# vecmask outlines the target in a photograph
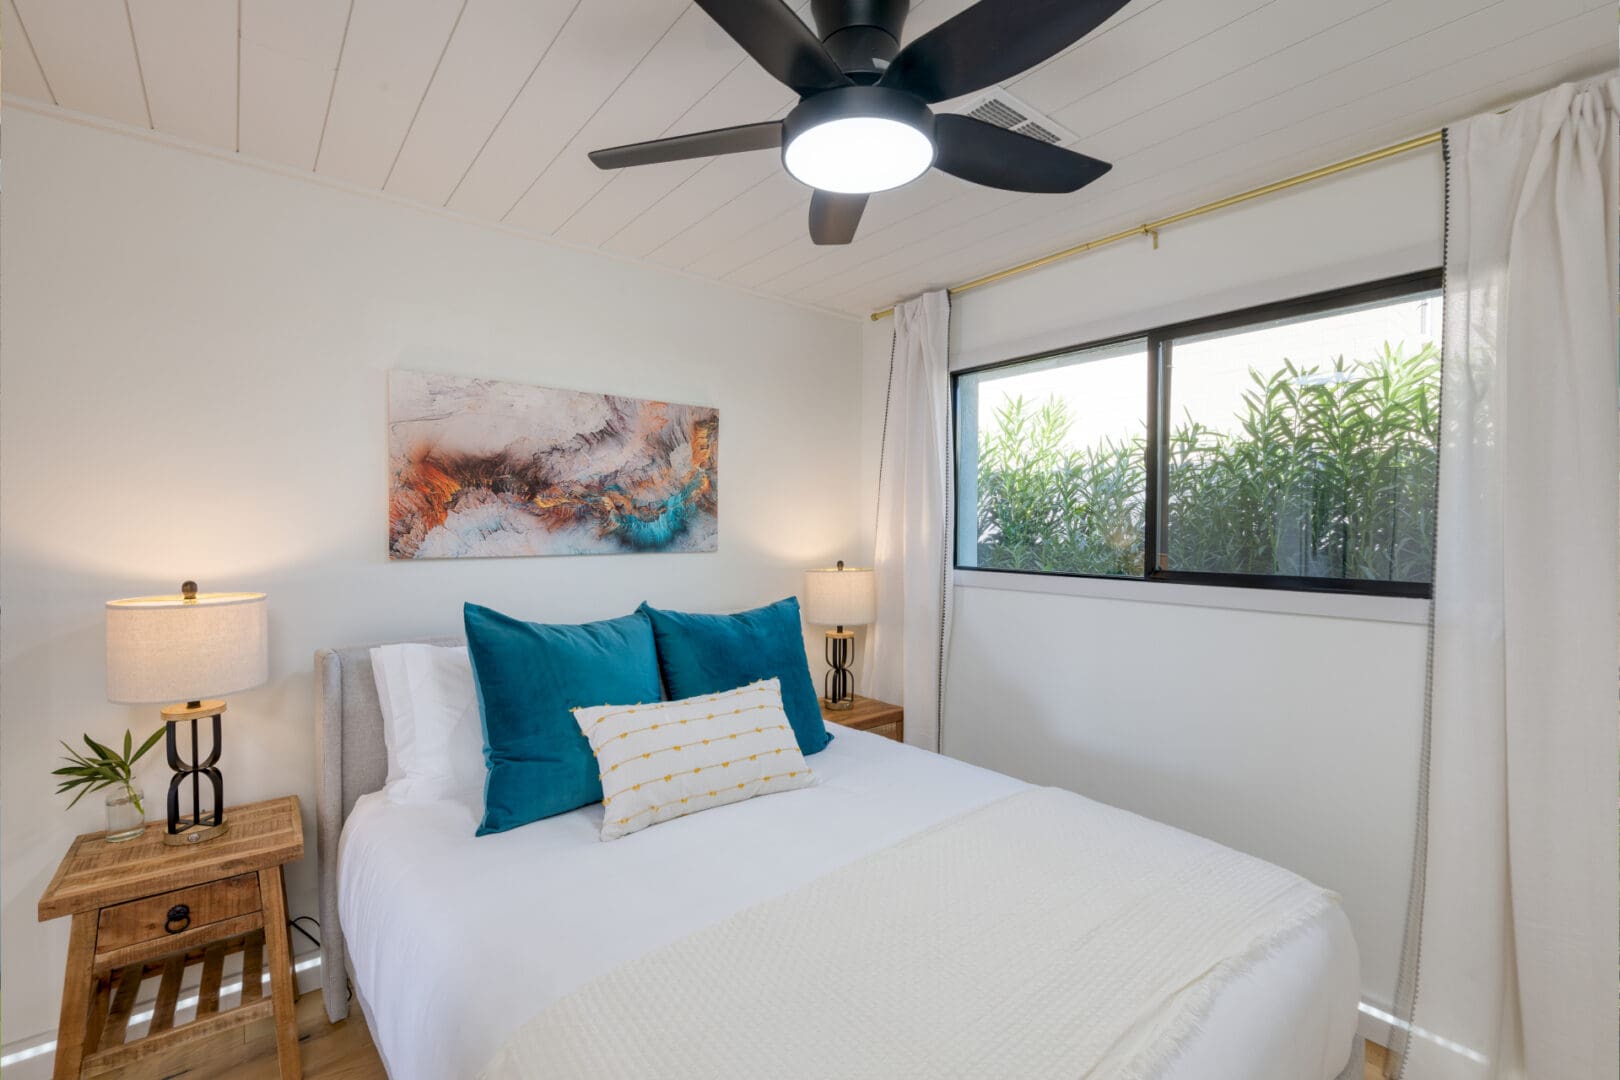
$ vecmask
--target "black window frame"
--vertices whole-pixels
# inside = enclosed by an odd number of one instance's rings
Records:
[[[1173,343],[1174,339],[1238,329],[1284,319],[1299,318],[1418,293],[1443,291],[1443,269],[1435,268],[1283,300],[982,364],[951,372],[953,498],[961,507],[961,438],[959,399],[963,377],[1075,353],[1138,341],[1146,341],[1147,383],[1143,573],[1140,577],[1055,571],[1023,570],[962,565],[958,529],[951,536],[953,568],[981,573],[1117,581],[1139,581],[1238,588],[1425,599],[1432,597],[1432,574],[1429,583],[1177,570],[1162,568],[1167,556],[1164,533],[1169,501],[1161,449],[1174,372]]]

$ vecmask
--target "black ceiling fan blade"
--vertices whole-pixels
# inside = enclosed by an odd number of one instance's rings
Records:
[[[1069,193],[1093,182],[1111,169],[1111,164],[965,116],[945,113],[935,117],[936,168],[967,181],[1006,190],[1035,193]]]
[[[845,245],[853,240],[869,197],[866,193],[847,194],[816,190],[812,198],[809,211],[809,227],[812,240],[818,245]]]
[[[610,169],[775,148],[781,146],[782,126],[780,120],[705,131],[591,151],[588,156],[599,168]]]
[[[895,57],[881,79],[880,85],[910,91],[931,104],[970,93],[1024,72],[1074,44],[1126,5],[1130,0],[981,0],[908,44]]]
[[[772,76],[802,95],[852,84],[815,34],[782,0],[696,0],[697,4],[758,63]]]

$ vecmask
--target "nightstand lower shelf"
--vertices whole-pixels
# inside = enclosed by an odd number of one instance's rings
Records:
[[[265,993],[265,936],[262,928],[243,935],[99,973],[86,1027],[82,1076],[95,1077],[123,1069],[135,1061],[162,1053],[175,1044],[214,1035],[274,1015],[274,1000]],[[158,979],[152,1013],[143,1036],[126,1042],[142,986],[150,979]],[[201,964],[201,979],[196,991],[194,1019],[176,1025],[176,1014],[181,1007],[181,986],[187,968]],[[226,960],[241,954],[240,988],[227,991],[222,985]],[[221,1006],[234,996],[235,1005]]]

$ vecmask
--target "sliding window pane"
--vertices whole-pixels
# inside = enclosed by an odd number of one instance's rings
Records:
[[[1134,341],[1067,353],[962,376],[957,382],[959,511],[956,549],[959,566],[1066,574],[1141,576],[1143,569],[1145,474],[1143,457],[1147,392],[1147,352],[1145,338]]]
[[[1440,294],[1428,291],[1296,317],[1173,339],[1165,462],[1167,507],[1162,539],[1171,571],[1424,583],[1431,581],[1438,429]]]

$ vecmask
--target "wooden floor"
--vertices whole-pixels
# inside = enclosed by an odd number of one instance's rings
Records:
[[[302,995],[297,1005],[301,1055],[306,1080],[388,1080],[359,1009],[353,1009],[348,1020],[334,1026],[327,1022],[320,990]],[[154,1058],[140,1062],[140,1071],[106,1074],[125,1080],[210,1080],[229,1076],[235,1080],[277,1080],[273,1032],[268,1023],[243,1028],[229,1044],[202,1053],[195,1044],[181,1048],[177,1055],[168,1059]],[[1382,1080],[1385,1055],[1383,1048],[1368,1043],[1364,1080]]]
[[[334,1026],[327,1020],[321,991],[313,991],[300,998],[297,1006],[301,1058],[306,1080],[387,1080],[387,1075],[375,1049],[359,1007],[352,1008],[349,1018]],[[245,1065],[234,1068],[228,1075],[241,1080],[275,1080],[279,1075],[273,1042]],[[194,1074],[186,1073],[187,1080]]]
[[[1387,1051],[1382,1047],[1369,1042],[1366,1046],[1366,1059],[1364,1067],[1364,1080],[1385,1080],[1384,1067],[1386,1063]]]

